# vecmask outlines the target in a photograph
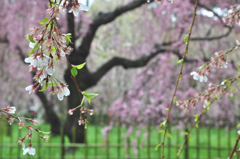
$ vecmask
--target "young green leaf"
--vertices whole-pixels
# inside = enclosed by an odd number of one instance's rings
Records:
[[[174,138],[170,135],[172,134],[167,133],[166,135],[171,139]]]
[[[177,102],[177,99],[179,98],[175,97],[174,98],[174,104],[178,103]]]
[[[38,91],[41,92],[42,92],[46,90],[48,86],[48,83],[46,82],[44,87],[40,90]]]
[[[159,133],[164,133],[164,130],[160,130]]]
[[[56,82],[49,81],[48,84],[50,86],[55,86],[60,85],[58,84],[60,83]]]
[[[159,127],[166,126],[167,126],[167,121],[166,120],[162,122],[159,126]]]
[[[200,70],[204,68],[205,68],[205,64],[201,65],[203,66],[198,67],[198,70]]]
[[[187,44],[189,36],[190,35],[186,35],[184,38],[184,42]]]
[[[85,96],[83,96],[80,106],[82,106],[84,102],[85,98]]]
[[[50,18],[46,17],[42,20],[43,21],[38,23],[42,25],[43,25],[47,23],[49,20],[49,19]]]
[[[57,56],[54,56],[54,61],[56,65],[57,67],[58,65],[58,63]]]
[[[91,99],[99,95],[99,94],[90,93],[86,92],[83,91],[82,93],[87,99],[89,103],[90,105],[91,103]]]
[[[76,68],[72,68],[71,70],[71,74],[75,77],[74,78],[77,76],[78,72]]]
[[[35,52],[38,47],[38,43],[37,42],[34,46],[34,47],[30,52],[29,57]]]
[[[71,66],[77,69],[81,69],[85,66],[86,62],[85,63],[78,65],[73,65]]]
[[[159,144],[155,147],[155,150],[158,150],[159,148],[162,144],[163,143]]]
[[[36,43],[32,37],[32,36],[29,35],[28,38],[30,42],[35,43]]]

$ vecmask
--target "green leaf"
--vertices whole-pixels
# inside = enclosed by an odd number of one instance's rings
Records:
[[[189,133],[188,132],[184,132],[185,135],[189,135]]]
[[[52,86],[56,86],[60,84],[58,82],[54,82],[50,81],[49,80],[48,85],[52,87]]]
[[[198,20],[198,18],[199,17],[195,16],[196,20]]]
[[[86,130],[88,126],[88,122],[89,123],[87,119],[85,119],[85,128]]]
[[[182,73],[179,78],[180,81],[182,78]]]
[[[30,42],[35,43],[36,43],[32,37],[32,36],[29,35],[28,38]]]
[[[195,121],[197,121],[199,117],[199,115],[197,114],[192,116],[196,117],[195,118]]]
[[[78,65],[73,65],[71,66],[77,69],[81,69],[85,66],[86,62],[85,63]]]
[[[238,70],[240,71],[240,68],[236,65],[235,65]]]
[[[57,67],[58,65],[58,63],[57,56],[54,56],[54,61],[56,65]]]
[[[184,38],[184,42],[187,44],[189,36],[188,33]]]
[[[164,130],[160,130],[159,133],[164,133]]]
[[[196,128],[199,128],[199,122],[196,123]]]
[[[82,94],[88,98],[93,98],[99,95],[99,94],[90,93],[86,92],[83,91]]]
[[[170,139],[174,138],[170,135],[172,134],[167,133],[167,135],[166,133],[167,137],[171,138]]]
[[[183,59],[182,59],[177,62],[178,63],[183,63]]]
[[[35,52],[38,47],[38,43],[37,42],[34,46],[34,47],[30,52],[29,58],[34,52]]]
[[[176,97],[174,97],[174,104],[176,104],[178,98]]]
[[[166,126],[167,126],[167,121],[166,120],[162,122],[159,126],[159,127]]]
[[[72,42],[71,41],[72,35],[71,37],[71,33],[67,33],[69,34],[62,34],[66,37],[66,41],[68,45],[70,41],[71,44]]]
[[[83,91],[82,93],[87,99],[89,103],[90,105],[91,103],[91,99],[99,95],[99,94],[90,93],[86,92]]]
[[[49,19],[50,18],[46,17],[42,20],[43,21],[38,23],[42,25],[43,25],[47,23],[49,20]]]
[[[169,108],[165,108],[166,111],[169,112]]]
[[[77,69],[73,67],[71,70],[71,74],[75,77],[74,78],[76,77],[78,73]]]
[[[46,90],[48,86],[48,82],[46,82],[44,87],[40,90],[38,91],[41,92],[42,92]]]
[[[200,70],[206,67],[204,63],[202,66],[198,67],[198,70]]]
[[[238,123],[237,126],[238,130],[240,127],[240,123]]]
[[[159,144],[155,147],[155,150],[158,150],[159,148],[162,144],[163,143]]]
[[[56,48],[54,47],[52,47],[52,53],[55,53],[56,52]]]
[[[188,50],[186,50],[185,55],[188,55]]]
[[[80,105],[81,107],[83,105],[85,98],[85,97],[84,95]]]

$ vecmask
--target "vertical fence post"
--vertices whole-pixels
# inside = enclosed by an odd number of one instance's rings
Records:
[[[13,140],[13,136],[12,129],[12,125],[9,125],[9,131],[10,135],[9,133],[10,137],[10,145],[11,143],[10,150],[10,159],[12,159],[12,156],[11,158],[12,154],[12,152],[13,146],[12,148]]]
[[[84,136],[85,150],[85,159],[89,158],[88,157],[88,150],[87,137],[87,129],[84,128],[85,134],[84,132]]]
[[[18,159],[20,159],[20,158],[21,145],[19,145],[18,143],[18,149],[17,156],[18,154]],[[18,129],[18,136],[21,137],[21,133],[22,129]],[[0,125],[0,127],[1,127],[1,126]],[[1,135],[1,134],[0,133],[0,135]]]
[[[228,138],[227,136],[228,140],[228,149],[227,153],[230,154],[231,152],[231,143],[230,139],[231,135],[230,134],[231,132],[229,127],[228,132]]]
[[[190,158],[188,156],[189,147],[188,138],[186,137],[188,137],[187,133],[185,136],[187,139],[186,138],[185,151],[185,159],[186,159]],[[185,131],[186,132],[188,133],[188,128],[186,126]]]
[[[148,125],[147,129],[148,133],[147,144],[147,157],[150,158],[150,139],[151,129],[149,125]]]
[[[41,159],[41,148],[40,150],[41,146],[41,142],[40,144],[41,141],[41,138],[39,136],[38,139],[38,159]],[[41,130],[41,126],[39,126],[38,129]]]
[[[221,129],[218,128],[217,131],[217,137],[218,151],[218,158],[221,158],[221,153],[220,149],[221,143],[221,139],[220,135],[221,133]]]
[[[106,158],[109,159],[109,132],[107,132],[107,136],[106,145]]]
[[[71,143],[76,143],[76,128],[77,127],[73,126],[72,131],[72,139]],[[72,151],[72,153],[73,159],[75,159],[75,153],[77,148],[75,147],[71,147]]]
[[[49,149],[48,153],[49,159],[51,159],[52,155],[52,136],[50,136],[49,139],[49,147],[48,151]],[[50,130],[49,131],[50,133]]]
[[[98,133],[99,135],[98,131],[99,117],[100,116],[96,114],[94,115],[95,123],[95,144],[99,144],[98,143]],[[94,152],[95,155],[95,159],[98,155],[98,151],[97,153],[98,147],[97,145],[96,145],[94,149],[95,153]]]
[[[208,158],[210,159],[211,157],[211,131],[210,126],[207,130],[208,134]]]
[[[0,122],[0,126],[2,130],[0,132],[0,159],[3,159],[3,140],[4,132],[5,128],[4,130],[5,126],[3,121],[1,118]]]
[[[179,132],[180,134],[179,129],[177,129],[176,134],[176,144],[177,142],[176,150],[177,150],[176,154],[177,154],[180,148],[181,147],[177,145],[180,145],[179,136]]]
[[[61,142],[61,159],[62,159],[66,158],[63,156],[65,156],[65,152],[64,139],[64,129],[62,125],[60,128]]]
[[[196,141],[197,155],[197,159],[199,159],[199,148],[200,150],[199,145],[199,128],[197,128],[196,131],[196,137],[197,137]]]
[[[120,138],[121,134],[121,127],[120,116],[118,120],[119,120],[118,132],[117,133],[118,138],[117,141],[118,139],[117,153],[118,159],[120,159],[120,148],[121,136]]]
[[[171,140],[168,136],[168,147],[167,145],[168,151],[168,158],[171,158]],[[171,131],[171,126],[168,126],[171,124],[169,123],[167,128],[168,128],[169,135],[170,133],[172,136]]]

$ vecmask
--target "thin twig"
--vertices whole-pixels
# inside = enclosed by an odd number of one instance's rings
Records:
[[[190,29],[188,36],[188,38],[185,50],[183,56],[182,61],[183,59],[181,66],[179,74],[176,82],[174,91],[169,107],[166,121],[166,125],[165,127],[163,139],[162,144],[162,159],[166,158],[164,156],[164,145],[167,129],[167,124],[169,120],[171,110],[174,98],[177,90],[178,84],[179,81],[182,75],[183,66],[185,57],[186,56],[186,52],[188,52],[189,42],[191,36],[192,30],[196,17],[196,12],[198,4],[198,0],[196,0],[194,11],[194,13]]]
[[[234,146],[229,157],[228,158],[228,159],[232,159],[232,157],[233,155],[236,150],[236,148],[238,144],[240,137],[240,136],[239,134],[237,138]]]

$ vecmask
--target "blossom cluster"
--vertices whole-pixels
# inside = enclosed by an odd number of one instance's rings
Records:
[[[32,145],[31,141],[33,136],[33,132],[36,132],[38,136],[42,138],[44,140],[42,141],[48,142],[49,138],[49,136],[50,132],[43,132],[37,129],[23,121],[24,118],[34,125],[37,125],[37,120],[35,119],[30,119],[26,118],[18,117],[14,115],[16,111],[16,108],[13,106],[7,106],[6,108],[2,109],[0,109],[0,113],[4,116],[10,125],[14,122],[14,118],[15,119],[19,121],[18,126],[19,124],[19,129],[25,128],[24,127],[24,126],[26,127],[28,131],[26,135],[25,133],[25,136],[21,138],[19,138],[18,143],[23,146],[23,153],[24,155],[28,153],[30,155],[35,155],[35,150]],[[29,141],[29,147],[25,148],[25,142],[24,144],[25,139],[28,139]]]
[[[178,101],[176,102],[176,106],[178,106],[182,109],[188,110],[189,108],[189,106],[195,107],[198,102],[199,102],[203,103],[203,107],[204,109],[208,108],[213,101],[221,99],[222,96],[232,97],[234,93],[236,93],[239,91],[230,85],[239,79],[239,76],[236,77],[234,77],[228,80],[224,80],[220,85],[215,85],[211,83],[209,85],[207,90],[206,90],[202,93],[196,93],[195,97],[191,98],[192,99],[182,101]],[[229,90],[231,91],[226,91]]]
[[[36,74],[33,79],[37,82],[35,84],[25,87],[26,91],[29,91],[29,94],[38,90],[40,86],[44,86],[42,90],[43,92],[48,86],[52,86],[50,92],[53,94],[57,93],[58,100],[63,100],[63,97],[70,95],[70,92],[67,85],[63,83],[53,76],[55,69],[59,62],[63,61],[65,59],[66,55],[70,55],[73,50],[74,49],[67,45],[71,40],[71,34],[62,34],[58,26],[56,19],[58,19],[60,13],[66,10],[66,6],[69,4],[69,0],[60,0],[55,3],[51,2],[49,7],[46,12],[51,16],[51,19],[47,18],[48,17],[44,18],[42,22],[40,22],[41,26],[37,27],[30,28],[30,32],[26,36],[29,41],[29,46],[31,49],[29,57],[25,59],[25,62],[30,64],[29,67],[29,71],[37,70]],[[78,15],[79,10],[88,10],[87,6],[86,6],[79,2],[79,0],[73,0],[73,6],[69,12],[73,12],[75,16]]]
[[[230,9],[227,14],[227,17],[225,17],[222,19],[224,23],[225,23],[230,26],[232,26],[234,22],[235,19],[238,24],[240,21],[240,7],[236,5],[234,5],[230,7]]]
[[[215,53],[215,57],[212,57],[210,62],[205,64],[198,68],[198,71],[194,72],[196,71],[191,72],[190,75],[192,75],[194,80],[199,80],[201,82],[207,82],[208,78],[207,78],[210,73],[212,67],[221,68],[226,68],[228,67],[227,64],[230,63],[230,59],[226,58],[226,59],[225,61],[224,55],[228,54],[227,53],[223,54],[222,51],[220,51]]]

